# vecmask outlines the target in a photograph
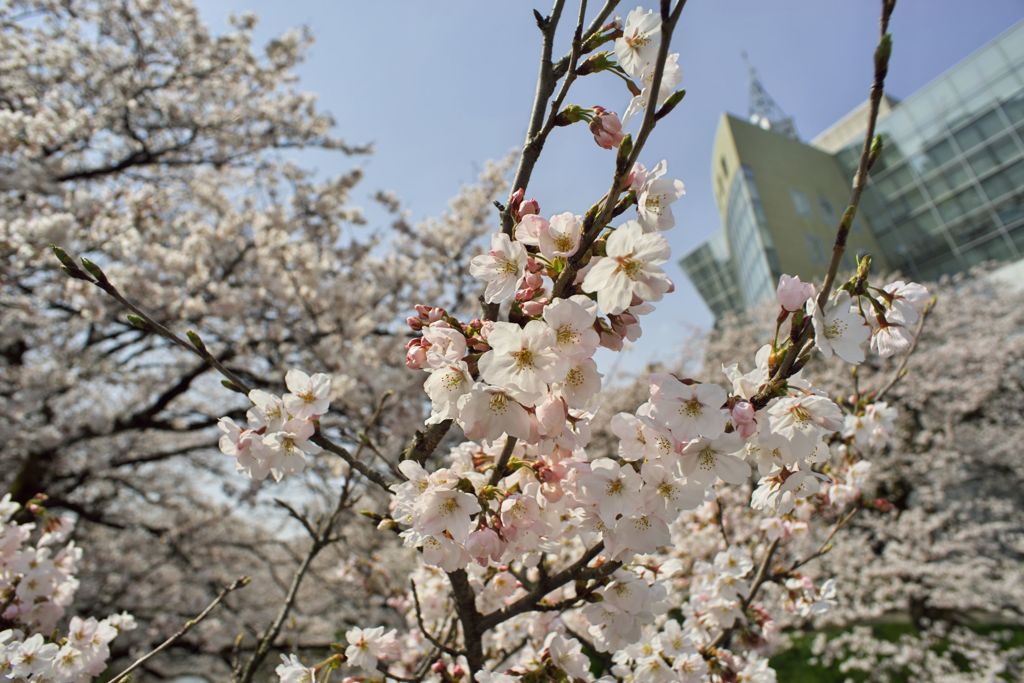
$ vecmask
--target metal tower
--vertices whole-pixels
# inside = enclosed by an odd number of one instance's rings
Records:
[[[746,52],[744,50],[742,57],[748,68],[750,85],[749,90],[749,104],[748,117],[750,122],[766,130],[772,131],[793,139],[799,139],[794,120],[783,111],[767,91],[760,79],[756,70],[750,61]]]

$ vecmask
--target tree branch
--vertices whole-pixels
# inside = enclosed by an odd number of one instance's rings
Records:
[[[224,588],[220,592],[210,604],[195,617],[186,622],[181,629],[154,649],[141,657],[108,682],[111,683],[118,683],[123,680],[135,670],[142,666],[149,660],[172,645],[208,616],[228,594],[249,584],[252,580],[247,576],[243,576]]]

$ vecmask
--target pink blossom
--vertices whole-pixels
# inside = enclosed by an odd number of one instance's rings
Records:
[[[496,532],[492,529],[485,526],[470,533],[465,544],[466,550],[480,566],[487,566],[488,560],[499,561],[504,550],[504,545]]]
[[[593,110],[595,114],[590,124],[590,129],[598,146],[608,150],[618,147],[624,136],[621,122],[615,112],[605,110],[602,106],[595,106]]]
[[[755,414],[755,410],[751,403],[744,401],[737,401],[730,411],[730,415],[738,434],[744,439],[750,438],[757,430],[757,424],[754,418]]]
[[[786,310],[792,312],[802,308],[805,302],[815,294],[814,284],[802,282],[798,276],[791,276],[784,274],[780,277],[777,289],[777,298],[780,305]]]

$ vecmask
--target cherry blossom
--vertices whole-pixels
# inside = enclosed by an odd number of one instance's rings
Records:
[[[496,322],[487,338],[492,350],[483,354],[478,362],[482,379],[492,385],[535,395],[543,394],[548,384],[557,378],[564,365],[553,349],[556,335],[544,321],[532,320],[524,328],[511,323]]]
[[[802,282],[799,276],[791,276],[783,273],[780,277],[776,293],[777,299],[781,307],[787,311],[792,312],[802,309],[806,301],[815,295],[815,289],[813,283]]]
[[[654,11],[637,7],[628,14],[623,27],[623,36],[615,40],[615,54],[618,62],[627,73],[636,79],[649,68],[655,57],[660,41],[660,19]]]
[[[597,259],[586,275],[582,285],[584,291],[597,293],[598,304],[603,311],[610,314],[621,313],[631,305],[634,295],[646,301],[659,301],[671,285],[660,266],[668,260],[670,249],[666,240],[658,234],[645,234],[642,225],[635,221],[628,221],[616,229],[608,239],[606,247],[606,256]]]
[[[859,314],[852,307],[849,293],[841,292],[832,299],[830,308],[824,313],[813,298],[808,304],[815,331],[815,344],[825,358],[830,358],[834,353],[848,363],[858,364],[864,361],[863,343],[870,337],[870,329]]]
[[[473,257],[470,266],[471,274],[487,283],[484,295],[486,301],[492,303],[501,303],[512,299],[526,268],[526,254],[524,246],[518,242],[513,242],[505,233],[498,233],[492,236],[490,253]]]

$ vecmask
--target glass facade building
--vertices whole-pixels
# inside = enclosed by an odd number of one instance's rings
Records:
[[[778,278],[779,268],[772,239],[767,227],[767,221],[751,168],[741,164],[739,172],[734,174],[730,187],[726,215],[725,234],[732,248],[736,272],[744,274],[739,280],[739,289],[745,308],[749,308],[763,300],[773,289],[773,281]]]
[[[1024,258],[1024,20],[900,102],[886,97],[877,128],[885,147],[871,175],[851,237],[850,251],[873,253],[879,270],[897,270],[914,279],[929,280],[989,261],[1015,261]],[[816,279],[823,274],[830,253],[835,221],[844,206],[861,149],[866,105],[862,105],[808,144],[726,115],[717,134],[712,166],[713,185],[722,221],[722,231],[683,259],[681,265],[716,317],[727,311],[748,309],[772,293],[780,272]]]
[[[733,272],[727,247],[722,235],[717,235],[683,257],[682,266],[703,299],[716,318],[728,312],[742,310],[738,304],[740,296],[736,288],[737,280]]]
[[[864,199],[864,211],[870,218],[876,236],[892,267],[918,279],[932,279],[942,274],[960,271],[987,260],[1016,260],[1024,256],[1024,46],[1024,22],[1020,23],[894,107],[877,125],[885,146]],[[859,157],[859,141],[852,140],[837,156],[851,176]]]

